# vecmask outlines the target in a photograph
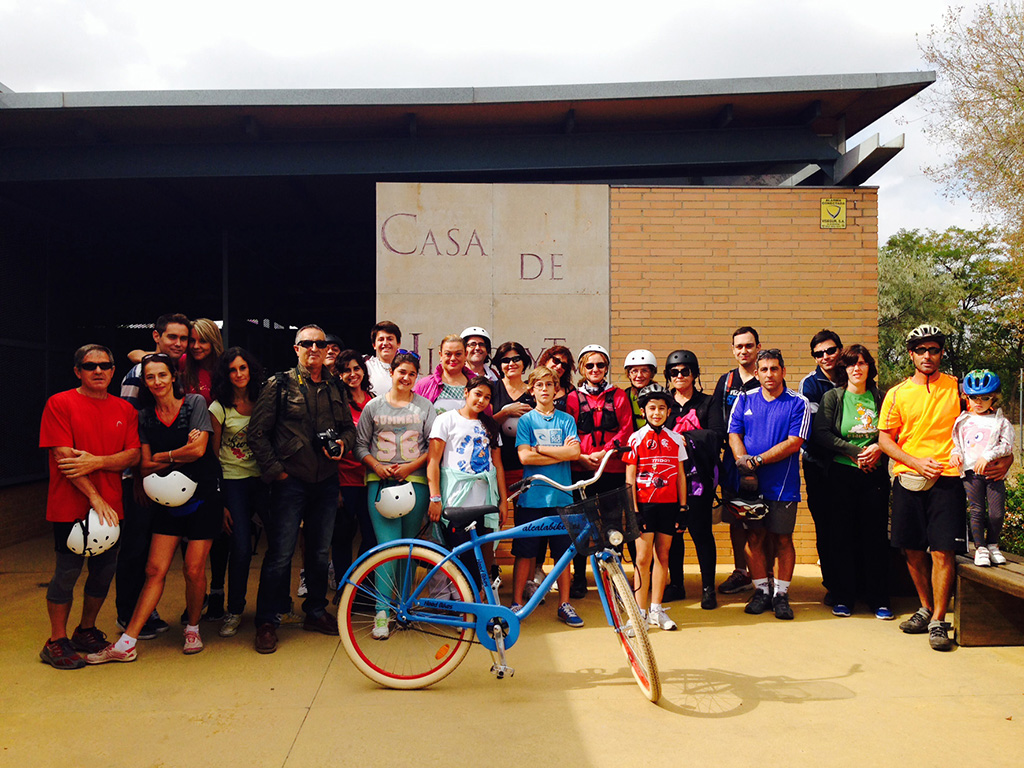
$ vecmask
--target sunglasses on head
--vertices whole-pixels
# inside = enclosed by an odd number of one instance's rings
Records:
[[[114,367],[114,363],[110,362],[83,362],[79,364],[79,369],[86,371],[94,371],[98,369],[105,371],[112,370]]]
[[[669,371],[670,377],[674,378],[677,377],[687,377],[691,375],[691,369],[687,367],[681,367],[677,368],[674,368]]]
[[[296,345],[305,349],[310,349],[314,347],[321,349],[327,349],[331,344],[325,340],[301,340],[295,343]]]
[[[838,350],[838,346],[832,346],[825,349],[813,351],[812,354],[813,358],[819,359],[827,355],[830,356],[835,354]]]
[[[584,368],[588,370],[602,370],[607,368],[607,363],[602,361],[600,362],[589,362],[584,364]]]
[[[522,362],[523,358],[519,355],[513,355],[515,356],[504,357],[500,362],[504,365]]]

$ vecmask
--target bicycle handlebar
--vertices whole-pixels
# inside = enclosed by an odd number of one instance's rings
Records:
[[[512,484],[509,488],[509,499],[513,498],[530,487],[533,481],[539,480],[555,488],[569,493],[589,486],[596,482],[602,475],[608,462],[614,454],[627,451],[627,447],[616,445],[605,453],[596,472],[591,478],[583,479],[569,486],[565,486],[541,474],[534,475]]]

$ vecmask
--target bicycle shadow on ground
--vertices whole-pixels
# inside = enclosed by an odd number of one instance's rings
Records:
[[[860,664],[853,664],[846,673],[826,678],[795,678],[783,675],[761,677],[718,669],[674,669],[660,671],[662,691],[658,706],[667,711],[692,718],[722,718],[739,716],[752,712],[761,702],[774,702],[796,704],[849,699],[856,697],[855,691],[835,681],[854,676],[862,670]],[[611,685],[633,686],[635,683],[627,666],[616,670],[597,668],[579,669],[574,674],[575,683],[580,684],[580,676],[585,676],[584,685],[598,686]]]

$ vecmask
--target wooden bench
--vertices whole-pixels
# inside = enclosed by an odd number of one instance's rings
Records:
[[[1008,562],[1001,566],[981,567],[975,566],[972,557],[956,556],[955,636],[957,644],[963,646],[1024,646],[1024,558],[1004,552]]]

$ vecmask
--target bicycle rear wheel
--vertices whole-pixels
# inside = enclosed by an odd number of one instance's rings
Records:
[[[384,549],[367,557],[343,586],[339,611],[339,630],[343,646],[354,665],[371,680],[389,688],[410,689],[427,687],[449,675],[465,657],[475,636],[474,628],[454,627],[431,622],[430,615],[454,617],[472,621],[472,614],[439,610],[405,601],[423,582],[432,568],[444,559],[441,554],[429,548],[402,544]],[[474,591],[454,562],[450,560],[441,566],[423,589],[421,597],[474,603]],[[381,610],[387,616],[387,631],[375,630],[375,618]],[[417,614],[417,620],[399,621],[397,617],[399,606],[405,611]]]
[[[647,632],[647,621],[642,616],[626,577],[619,564],[598,560],[599,576],[610,606],[614,630],[624,652],[634,678],[646,698],[652,702],[657,702],[660,697],[661,688],[658,670]]]

